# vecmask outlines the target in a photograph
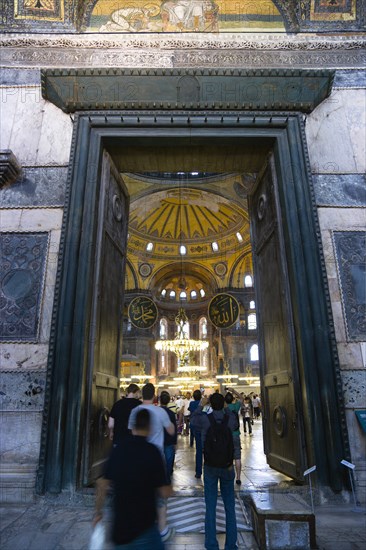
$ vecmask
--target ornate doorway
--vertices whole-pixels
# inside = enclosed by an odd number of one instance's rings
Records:
[[[234,146],[244,154],[251,148],[254,158],[263,165],[263,176],[250,198],[253,230],[253,244],[257,255],[258,299],[264,308],[283,308],[284,314],[259,318],[259,329],[266,366],[262,373],[262,382],[268,390],[265,438],[265,450],[269,464],[302,483],[304,468],[316,463],[319,482],[338,490],[343,486],[338,462],[344,453],[336,381],[336,363],[329,331],[329,313],[316,215],[312,201],[311,184],[301,115],[288,113],[239,113],[227,111],[161,111],[147,112],[142,110],[79,114],[76,119],[75,140],[69,178],[69,201],[64,222],[64,239],[59,268],[60,284],[56,295],[54,333],[49,362],[49,395],[52,406],[45,412],[43,450],[40,467],[39,490],[56,492],[88,485],[96,475],[85,455],[94,456],[94,465],[98,460],[98,451],[102,446],[98,438],[93,442],[86,436],[96,421],[96,398],[89,380],[98,375],[90,358],[90,338],[97,287],[94,283],[98,270],[103,271],[103,255],[95,262],[98,237],[98,207],[100,203],[103,162],[107,152],[118,166],[118,157],[131,150],[152,147],[208,147],[219,144],[229,151]],[[280,297],[273,302],[267,300],[265,272],[272,270],[279,282]],[[104,392],[103,402],[98,402],[98,409],[109,408],[115,398],[114,390]],[[262,230],[258,225],[264,207],[271,207],[270,224]],[[276,244],[269,255],[261,255],[261,249],[274,232]],[[268,347],[276,334],[277,324],[283,329],[280,337],[287,345]],[[119,365],[115,360],[108,382],[113,388]],[[124,255],[126,232],[122,231],[118,246]],[[127,222],[126,206],[118,209],[120,220]],[[269,365],[269,354],[277,354],[277,360]],[[115,357],[119,346],[118,336],[115,340]],[[118,316],[117,299],[113,305]],[[266,182],[266,189],[261,188],[261,182]],[[106,387],[108,373],[103,378]],[[126,197],[121,201],[127,206]]]

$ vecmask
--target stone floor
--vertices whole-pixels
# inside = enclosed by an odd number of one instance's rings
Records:
[[[63,495],[53,498],[38,498],[34,503],[0,506],[0,546],[2,550],[87,550],[90,537],[94,497],[90,490],[73,498]],[[165,545],[167,550],[200,550],[204,548],[203,520],[204,516],[203,482],[194,478],[194,449],[189,448],[189,438],[181,436],[179,440],[174,475],[175,496],[169,499],[168,510],[169,522],[175,525],[177,531],[174,539]],[[254,437],[242,437],[242,486],[236,486],[237,497],[236,510],[239,529],[238,544],[240,550],[254,550],[258,549],[252,530],[250,515],[242,501],[253,491],[299,491],[290,479],[270,469],[266,463],[263,452],[261,422],[254,424]],[[319,550],[359,550],[366,547],[366,517],[364,509],[353,507],[352,502],[327,500],[323,498],[323,503],[315,506],[317,540]],[[219,544],[222,549],[225,541],[223,511],[219,501],[217,519]],[[110,510],[106,509],[106,523],[107,530],[110,522]],[[302,493],[302,497],[309,503],[310,499],[306,489]],[[112,546],[108,542],[104,550],[111,550]]]

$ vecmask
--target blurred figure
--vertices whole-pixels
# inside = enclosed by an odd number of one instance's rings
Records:
[[[194,426],[194,424],[190,424],[190,430],[191,446],[193,446],[193,441],[194,439],[196,448],[195,459],[195,478],[200,479],[202,475],[202,465],[203,461],[202,452],[202,443],[201,432],[198,427]],[[193,401],[190,402],[189,407],[191,417],[197,409],[200,404],[200,401],[202,397],[201,391],[197,389],[193,393]]]
[[[119,399],[113,406],[108,421],[109,437],[113,442],[114,445],[121,442],[123,438],[131,434],[131,432],[128,428],[128,422],[131,410],[141,404],[139,397],[140,390],[136,384],[131,383],[126,390],[126,398]]]
[[[160,452],[156,447],[147,441],[151,426],[151,416],[148,409],[144,408],[139,410],[135,416],[132,426],[132,434],[126,446],[117,445],[113,448],[107,464],[104,476],[97,481],[96,506],[94,526],[103,518],[102,509],[109,486],[113,486],[114,499],[113,512],[112,539],[117,548],[136,549],[163,550],[164,546],[156,522],[157,515],[156,508],[156,494],[166,499],[171,493],[171,487],[167,483],[166,472],[164,462]]]
[[[171,398],[169,392],[164,390],[160,395],[160,403],[161,407],[165,410],[175,427],[175,431],[173,435],[168,434],[165,430],[164,435],[164,452],[166,463],[168,479],[169,483],[171,483],[171,478],[173,471],[175,455],[177,440],[177,435],[176,416],[173,411],[169,407],[170,400]]]
[[[178,397],[175,403],[176,403],[177,411],[177,423],[178,421],[177,430],[179,435],[182,435],[183,433],[184,421],[183,417],[184,409],[184,399],[182,396],[178,396]]]
[[[189,405],[193,400],[190,392],[187,392],[185,397],[184,400],[184,408],[183,412],[184,426],[184,435],[188,436],[190,432],[190,416]]]
[[[175,434],[175,425],[171,422],[169,417],[161,407],[154,405],[155,397],[155,388],[153,384],[147,383],[142,389],[142,393],[143,403],[131,411],[129,422],[129,428],[132,429],[135,421],[136,414],[142,409],[147,409],[151,416],[151,428],[148,437],[148,441],[157,447],[165,461],[164,452],[164,428],[170,436]],[[157,502],[158,510],[158,517],[160,534],[164,543],[174,535],[174,529],[168,528],[166,521],[167,501],[163,498],[158,498]]]
[[[244,398],[244,401],[241,408],[241,413],[243,417],[244,436],[245,435],[246,437],[247,431],[247,427],[248,425],[249,436],[252,436],[252,426],[253,412],[253,408],[251,399],[248,396]]]
[[[234,459],[236,474],[236,484],[239,485],[241,484],[241,453],[240,430],[240,426],[239,415],[242,405],[240,400],[240,395],[231,388],[227,388],[228,391],[225,396],[225,402],[228,409],[235,415],[237,422],[236,428],[233,432],[234,452]],[[239,399],[234,402],[233,394],[237,397],[239,397]]]

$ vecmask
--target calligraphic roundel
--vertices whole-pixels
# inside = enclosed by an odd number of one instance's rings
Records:
[[[213,297],[208,307],[208,315],[211,322],[218,328],[228,328],[232,326],[236,321],[238,317],[239,313],[239,304],[235,298],[229,294],[225,293],[220,293]]]
[[[128,314],[131,322],[133,326],[142,329],[148,329],[152,327],[155,323],[157,319],[158,315],[158,311],[156,306],[153,300],[146,296],[138,296],[132,300],[129,306],[128,310]]]

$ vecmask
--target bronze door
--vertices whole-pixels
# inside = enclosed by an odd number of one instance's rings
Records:
[[[99,200],[94,267],[93,294],[89,340],[87,378],[87,408],[85,452],[84,484],[90,484],[100,475],[103,464],[110,450],[111,443],[108,436],[107,422],[112,405],[119,396],[119,365],[121,354],[123,300],[129,203],[128,195],[123,183],[109,155],[104,150]]]
[[[249,198],[249,207],[251,219],[251,235],[252,239],[259,340],[259,357],[261,373],[264,449],[268,464],[275,469],[298,481],[303,481],[304,462],[302,417],[295,336],[290,288],[286,258],[286,251],[281,224],[281,211],[279,191],[275,173],[274,163],[271,158],[267,166]]]

